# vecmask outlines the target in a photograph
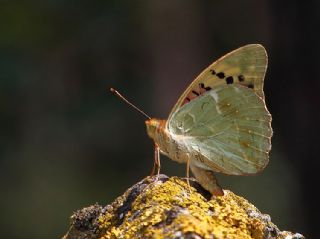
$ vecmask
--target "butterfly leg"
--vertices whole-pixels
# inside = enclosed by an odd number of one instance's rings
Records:
[[[189,177],[190,163],[190,159],[188,158],[186,165],[186,172],[187,182],[189,190],[189,192],[191,192],[191,188],[189,179],[190,175]]]
[[[155,144],[154,153],[154,163],[153,168],[151,174],[152,177],[157,171],[156,181],[158,180],[160,172],[161,165],[160,162],[160,151],[159,147]]]
[[[193,165],[190,165],[192,171],[195,177],[204,189],[208,190],[213,196],[222,196],[225,194],[224,193],[221,187],[220,187],[214,174],[213,171],[208,170],[197,167]]]
[[[157,180],[159,177],[161,167],[160,158],[160,150],[158,146],[156,145],[155,149],[156,153],[155,151],[157,166]]]

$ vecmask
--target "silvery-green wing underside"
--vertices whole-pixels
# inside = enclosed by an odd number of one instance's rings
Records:
[[[207,92],[196,99],[183,106],[171,115],[167,122],[167,129],[172,137],[181,143],[186,145],[192,163],[204,168],[209,168],[215,171],[233,175],[239,175],[254,174],[262,170],[268,162],[268,154],[271,148],[271,138],[272,134],[271,121],[271,116],[266,107],[263,99],[250,89],[240,85],[221,85]]]
[[[264,100],[263,86],[264,78],[267,67],[267,54],[265,49],[262,45],[256,44],[250,44],[239,48],[227,54],[211,64],[198,76],[182,94],[172,110],[169,117],[170,118],[174,112],[184,105],[193,100],[205,92],[222,85],[241,85],[249,88]]]

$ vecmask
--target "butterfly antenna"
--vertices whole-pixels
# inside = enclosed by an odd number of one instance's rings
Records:
[[[139,112],[140,113],[149,119],[151,119],[151,117],[147,115],[147,114],[137,107],[130,102],[116,90],[112,88],[110,88],[110,91],[113,93],[128,104],[129,105]]]

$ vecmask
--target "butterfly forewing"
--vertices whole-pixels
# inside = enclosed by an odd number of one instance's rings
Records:
[[[264,47],[258,44],[250,44],[237,49],[224,56],[212,64],[201,73],[191,84],[181,96],[172,110],[169,118],[179,108],[183,105],[188,103],[199,96],[210,90],[215,88],[220,85],[242,85],[251,89],[264,100],[263,86],[263,82],[267,66],[267,55]]]
[[[237,175],[246,174],[253,174],[262,170],[268,162],[268,153],[271,148],[271,144],[270,140],[272,135],[271,122],[271,116],[265,106],[264,100],[258,96],[255,92],[248,88],[243,86],[234,84],[235,85],[220,85],[205,93],[189,103],[184,105],[172,114],[168,121],[167,126],[168,130],[172,137],[183,142],[187,147],[192,159],[197,161],[196,163],[213,170],[229,174]]]

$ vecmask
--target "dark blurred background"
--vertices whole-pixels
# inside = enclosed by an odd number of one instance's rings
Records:
[[[317,224],[315,189],[319,188],[317,175],[319,155],[319,108],[320,104],[319,61],[319,1],[278,1],[274,0],[214,1],[108,1],[68,1],[64,0],[40,1],[33,0],[28,2],[0,1],[0,102],[1,125],[0,144],[0,180],[1,238],[59,238],[68,230],[69,217],[73,211],[96,202],[106,205],[132,185],[149,174],[153,163],[153,143],[147,137],[143,118],[106,90],[111,87],[116,88],[153,117],[166,118],[178,97],[198,73],[223,54],[248,43],[262,43],[269,53],[269,66],[265,83],[266,102],[273,117],[274,135],[270,163],[263,173],[253,177],[218,176],[222,185],[245,197],[252,202],[263,212],[271,215],[273,222],[283,230],[297,231],[310,238],[316,238]],[[162,157],[162,172],[169,175],[185,176],[185,167]]]

